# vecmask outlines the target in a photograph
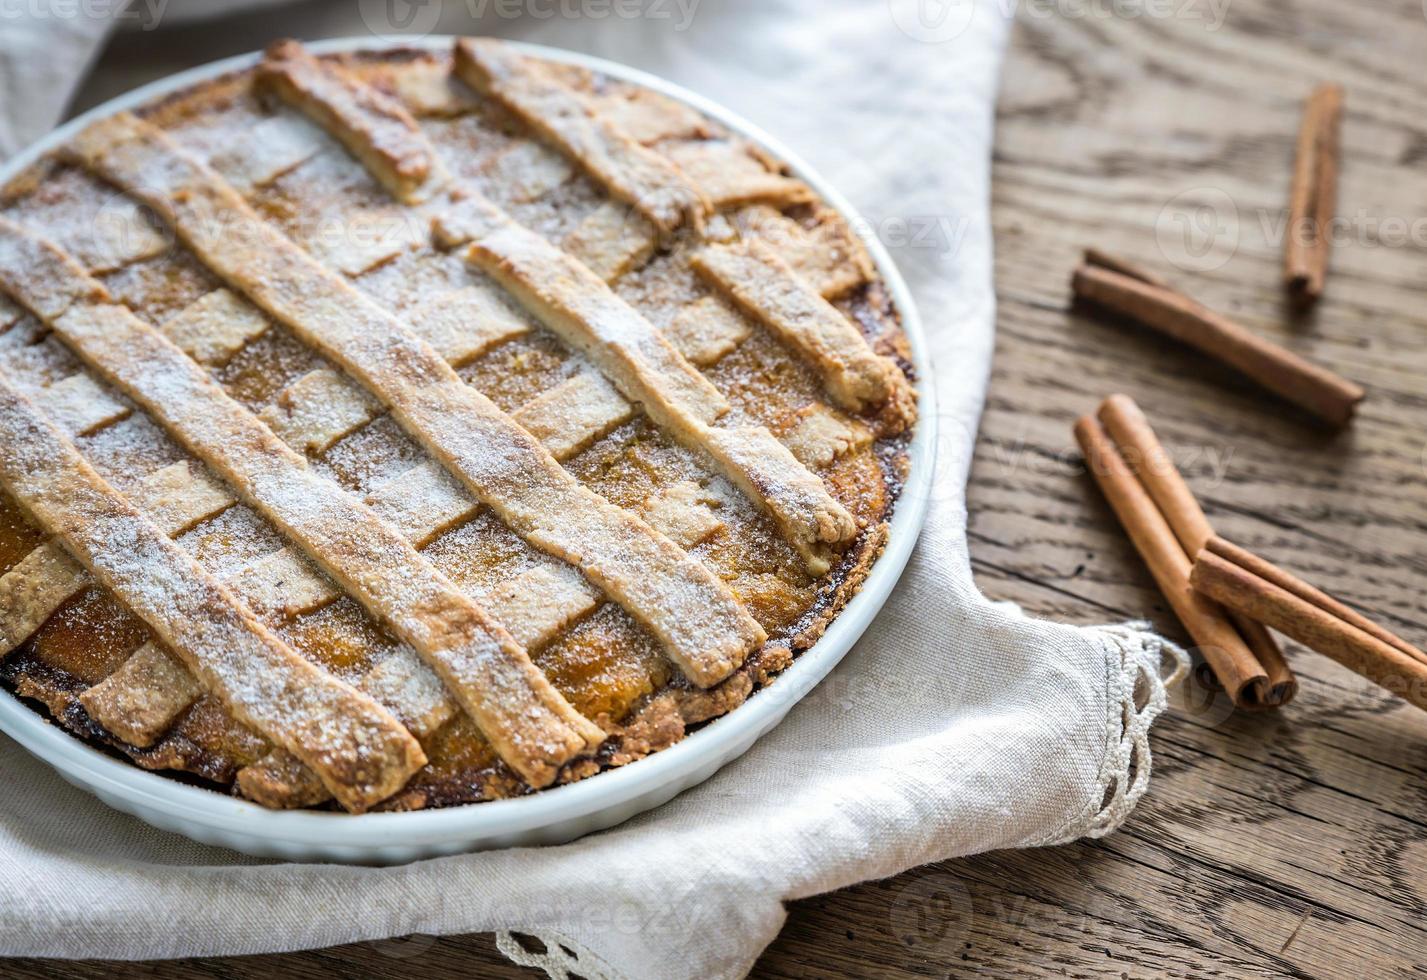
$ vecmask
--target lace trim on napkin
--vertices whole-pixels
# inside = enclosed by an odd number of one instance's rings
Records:
[[[543,970],[551,980],[571,980],[578,977],[587,980],[620,980],[620,974],[590,951],[564,938],[550,933],[514,932],[506,930],[495,933],[498,950],[514,964]],[[531,939],[544,948],[536,951],[529,944]]]
[[[1189,670],[1189,657],[1181,647],[1155,634],[1147,622],[1137,622],[1095,628],[1090,632],[1118,654],[1118,667],[1113,657],[1109,665],[1109,709],[1106,720],[1106,750],[1097,782],[1098,790],[1091,808],[1057,832],[1040,841],[1029,842],[1024,846],[1042,846],[1068,842],[1083,837],[1102,837],[1114,830],[1126,819],[1148,787],[1152,766],[1148,734],[1155,719],[1168,707],[1167,691]]]

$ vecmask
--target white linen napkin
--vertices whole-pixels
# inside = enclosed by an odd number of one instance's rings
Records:
[[[140,958],[272,952],[405,935],[514,930],[543,937],[547,952],[530,955],[503,933],[500,947],[519,961],[589,976],[732,977],[744,974],[785,921],[783,902],[934,861],[1000,848],[1049,844],[1112,831],[1144,790],[1149,773],[1148,726],[1165,705],[1163,681],[1183,655],[1139,627],[1074,628],[1034,620],[978,594],[968,565],[964,487],[994,345],[988,174],[995,84],[1007,24],[994,4],[847,0],[735,0],[723,4],[641,0],[642,18],[571,16],[538,17],[538,10],[562,8],[530,0],[533,17],[420,24],[432,29],[495,33],[579,49],[652,71],[718,100],[777,134],[843,190],[889,247],[912,286],[929,333],[942,433],[936,489],[926,530],[897,590],[866,635],[834,673],[751,751],[702,786],[621,827],[563,846],[480,853],[385,869],[262,863],[153,830],[69,787],[12,742],[0,739],[0,952],[17,955]],[[36,55],[5,36],[0,69],[13,80]],[[17,133],[32,122],[13,99],[2,100],[3,132]],[[350,33],[363,33],[379,5],[357,4]]]
[[[76,8],[71,16],[41,2],[22,15],[17,8],[0,12],[0,159],[8,158],[51,129],[59,118],[90,60],[94,57],[114,26],[114,11],[83,13]]]

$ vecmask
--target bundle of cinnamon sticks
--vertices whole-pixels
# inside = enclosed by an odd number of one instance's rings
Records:
[[[1096,416],[1085,416],[1076,423],[1075,432],[1091,472],[1159,586],[1217,680],[1239,708],[1272,708],[1289,702],[1298,687],[1277,643],[1263,626],[1252,618],[1232,615],[1191,587],[1192,560],[1215,535],[1205,514],[1137,405],[1127,395],[1114,395],[1102,402]]]
[[[1329,657],[1427,711],[1427,654],[1308,583],[1216,535],[1199,505],[1141,411],[1129,397],[1119,394],[1103,401],[1096,416],[1085,416],[1076,422],[1075,433],[1093,475],[1178,618],[1194,640],[1218,683],[1240,708],[1262,709],[1281,706],[1292,700],[1298,686],[1268,626]]]

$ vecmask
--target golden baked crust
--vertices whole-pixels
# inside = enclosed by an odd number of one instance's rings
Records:
[[[193,87],[95,126],[6,186],[0,199],[0,257],[23,256],[29,243],[54,262],[9,263],[0,278],[0,380],[55,423],[78,454],[305,664],[391,712],[428,761],[399,791],[382,782],[383,808],[440,806],[518,794],[636,760],[739,705],[819,637],[863,582],[881,549],[906,465],[905,441],[915,417],[904,339],[874,268],[842,219],[755,147],[657,93],[478,40],[449,56],[402,50],[315,58],[291,41],[272,46],[265,65]],[[76,732],[153,769],[185,773],[275,807],[320,805],[335,785],[237,720],[224,696],[114,582],[98,583],[48,536],[21,487],[0,479],[0,594],[24,597],[0,613],[0,678]],[[357,810],[376,802],[368,789],[338,799]],[[704,167],[734,154],[740,167]]]

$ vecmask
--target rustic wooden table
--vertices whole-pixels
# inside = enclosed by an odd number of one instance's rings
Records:
[[[1022,4],[1003,82],[995,154],[994,216],[1000,307],[995,375],[970,486],[972,558],[983,590],[1051,618],[1085,623],[1147,616],[1172,637],[1183,635],[1072,453],[1071,422],[1109,391],[1125,390],[1141,401],[1221,531],[1342,595],[1418,642],[1427,637],[1427,606],[1419,586],[1427,569],[1427,315],[1422,284],[1427,281],[1427,123],[1427,3],[1343,4],[1322,0],[1062,0]],[[1296,703],[1273,715],[1228,712],[1215,703],[1174,713],[1154,729],[1154,787],[1121,831],[1101,841],[943,863],[792,905],[789,923],[755,971],[765,977],[1073,974],[1077,976],[1399,975],[1422,970],[1427,954],[1427,719],[1320,656],[1291,650],[1303,687]],[[1080,247],[1090,242],[1142,259],[1211,305],[1366,384],[1370,394],[1352,431],[1333,438],[1205,359],[1123,325],[1069,310],[1067,281]],[[1278,286],[1283,214],[1300,99],[1318,79],[1340,80],[1348,90],[1339,234],[1325,299],[1309,318],[1292,318]],[[177,977],[532,975],[502,960],[489,936],[420,937],[291,955],[142,965],[142,975]],[[156,59],[141,34],[116,40],[84,99],[233,50],[196,30],[172,64]],[[105,977],[116,964],[9,963],[9,976]],[[265,37],[272,27],[254,18],[236,28]]]

